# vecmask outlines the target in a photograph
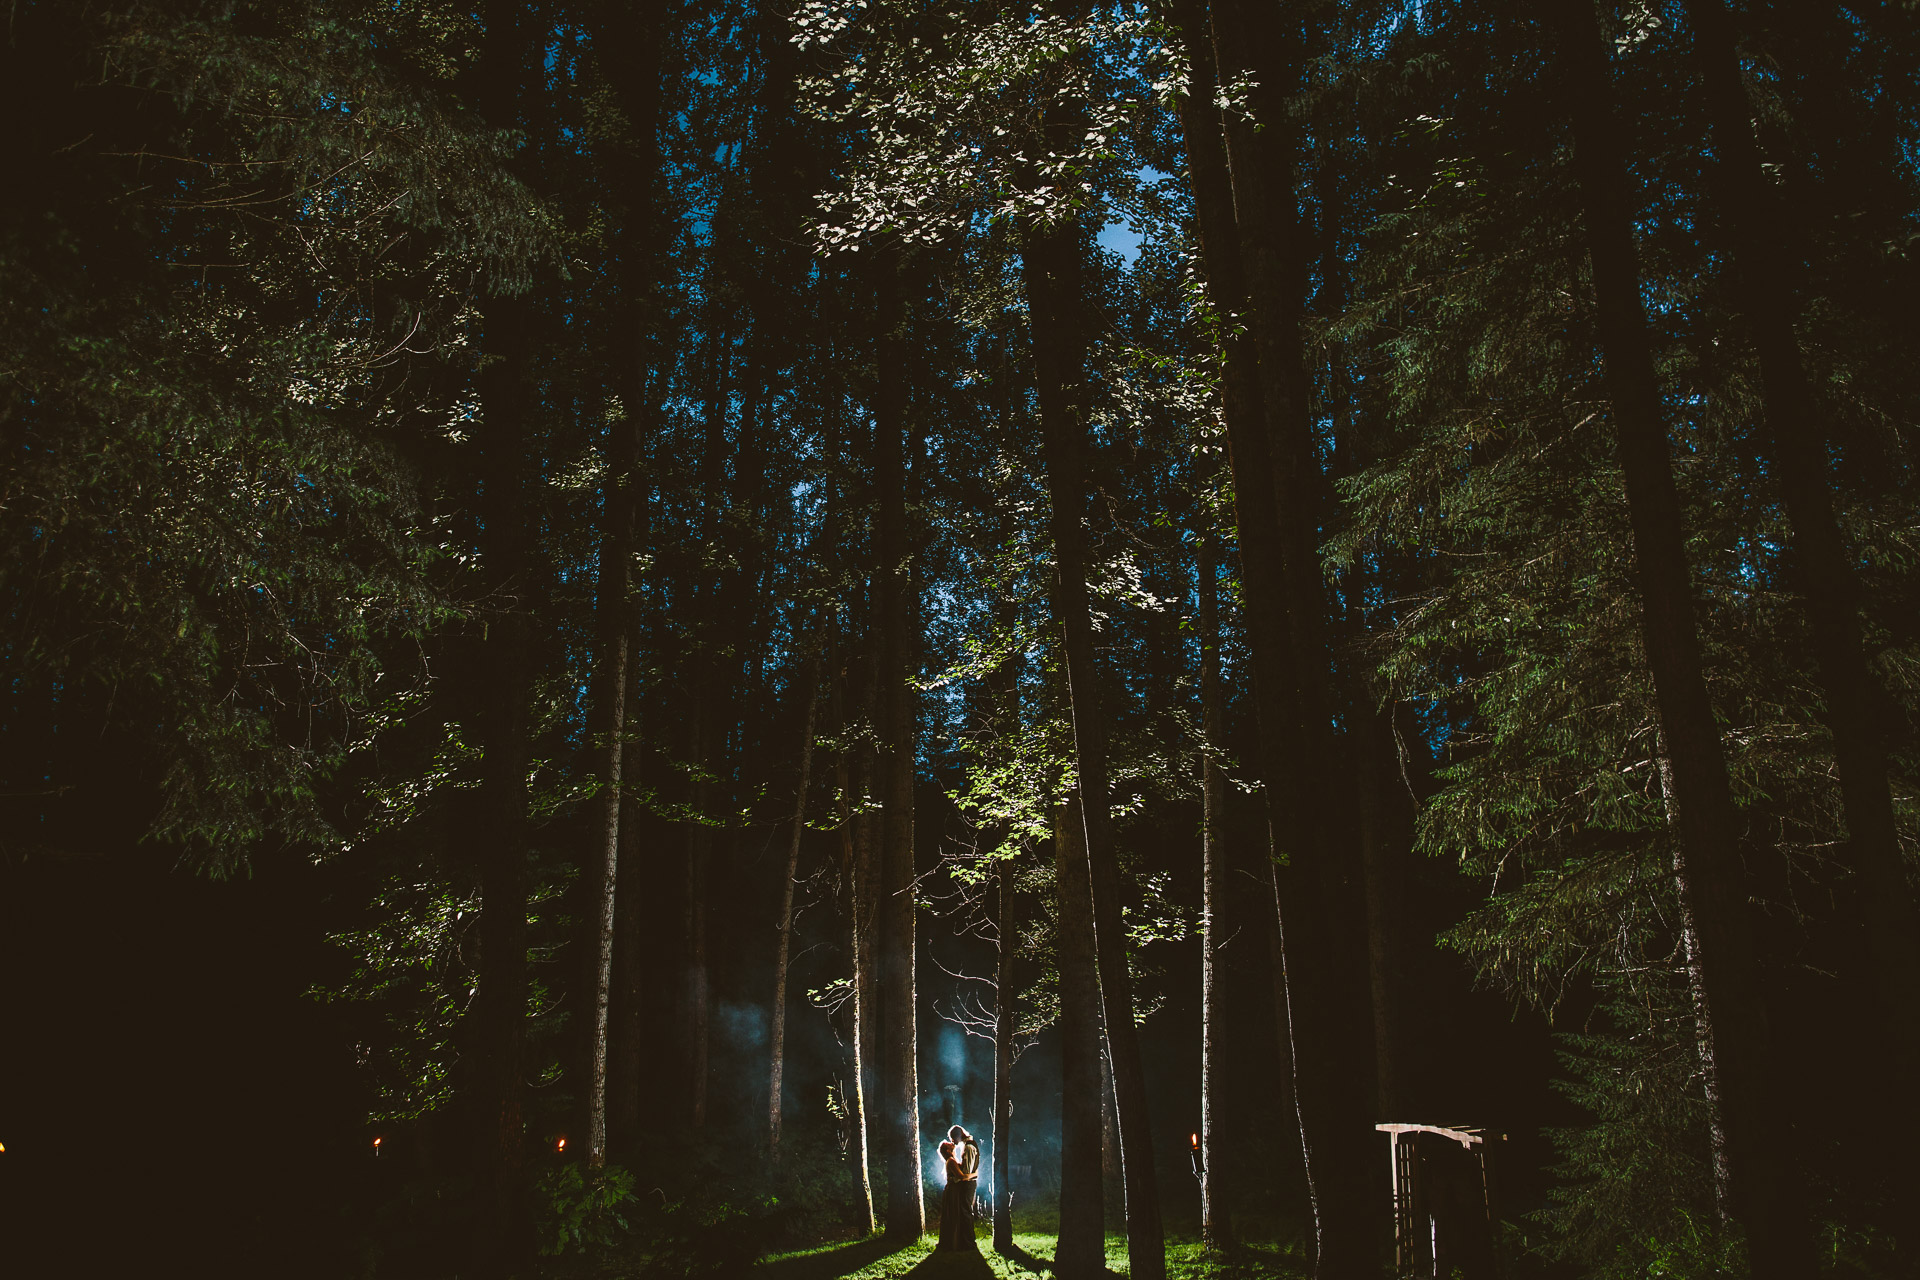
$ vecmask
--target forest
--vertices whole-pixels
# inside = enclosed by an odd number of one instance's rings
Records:
[[[1892,0],[19,0],[5,14],[0,259],[0,1269],[10,1276],[596,1280],[664,1277],[1243,1280],[1920,1277],[1920,1168],[1905,1140],[1920,1062],[1920,7]]]

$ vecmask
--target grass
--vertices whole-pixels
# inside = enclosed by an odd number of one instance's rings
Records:
[[[758,1280],[923,1280],[1029,1280],[1050,1275],[1056,1237],[1049,1233],[1015,1232],[1013,1253],[1005,1258],[992,1252],[984,1223],[977,1231],[981,1252],[977,1256],[934,1253],[935,1236],[927,1235],[911,1245],[897,1246],[876,1237],[765,1256],[751,1274]],[[1290,1280],[1304,1274],[1297,1254],[1276,1245],[1241,1246],[1224,1255],[1207,1253],[1196,1240],[1169,1239],[1167,1254],[1169,1280]],[[1112,1276],[1128,1274],[1125,1237],[1110,1235],[1107,1241],[1107,1270]]]

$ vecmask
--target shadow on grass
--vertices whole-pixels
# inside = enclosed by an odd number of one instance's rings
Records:
[[[981,1253],[942,1253],[937,1251],[930,1254],[906,1275],[914,1280],[998,1280],[985,1258]]]
[[[755,1268],[754,1275],[772,1280],[832,1280],[858,1271],[892,1254],[914,1247],[913,1243],[904,1244],[876,1236],[831,1248],[764,1263]]]
[[[1017,1264],[1024,1269],[1037,1273],[1051,1272],[1053,1265],[1051,1260],[1041,1258],[1015,1243],[1005,1250],[996,1251],[1003,1257]]]

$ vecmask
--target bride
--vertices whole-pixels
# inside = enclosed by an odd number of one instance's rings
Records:
[[[978,1148],[964,1130],[954,1126],[955,1137],[941,1142],[938,1149],[943,1160],[946,1181],[942,1201],[939,1250],[978,1253],[973,1224],[973,1209],[977,1186]],[[964,1147],[957,1146],[956,1139],[965,1143]]]

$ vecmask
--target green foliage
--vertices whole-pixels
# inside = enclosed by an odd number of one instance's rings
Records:
[[[1644,1270],[1635,1273],[1659,1280],[1713,1280],[1718,1277],[1738,1277],[1749,1273],[1744,1248],[1737,1238],[1708,1218],[1704,1223],[1693,1214],[1679,1211],[1679,1229],[1664,1239],[1650,1236],[1643,1245],[1647,1255]]]
[[[308,988],[308,997],[339,1008],[354,1031],[356,1064],[373,1091],[368,1120],[384,1125],[423,1121],[453,1103],[466,1017],[477,994],[480,894],[470,870],[426,853],[438,833],[434,814],[428,811],[411,826],[372,842],[382,851],[381,880],[358,913],[359,924],[327,935],[346,971]],[[537,1084],[557,1082],[561,1070],[555,1037],[567,1020],[554,976],[555,958],[570,939],[571,918],[564,908],[574,866],[539,867],[527,901],[529,975],[526,1010],[529,1039],[528,1077]]]
[[[1708,1190],[1705,1104],[1684,975],[1670,965],[1643,972],[1633,991],[1622,986],[1599,1017],[1600,1027],[1588,1033],[1562,1035],[1563,1093],[1594,1117],[1586,1127],[1552,1130],[1563,1184],[1551,1192],[1551,1204],[1537,1216],[1552,1232],[1540,1249],[1553,1259],[1579,1264],[1588,1274],[1611,1278],[1727,1274],[1712,1270],[1732,1256],[1733,1245],[1720,1231],[1706,1228],[1717,1220]]]
[[[654,1147],[642,1163],[647,1175],[634,1182],[638,1199],[623,1214],[628,1226],[590,1251],[591,1260],[648,1276],[676,1277],[733,1276],[745,1273],[754,1260],[777,1248],[843,1237],[848,1230],[851,1177],[846,1161],[830,1136],[810,1117],[795,1121],[777,1170],[706,1143]]]
[[[549,1256],[610,1245],[626,1230],[635,1196],[635,1175],[616,1165],[609,1165],[596,1173],[589,1173],[579,1162],[568,1162],[542,1172],[535,1181],[538,1210],[536,1221],[541,1254]]]
[[[17,172],[24,193],[0,218],[0,413],[11,435],[0,478],[9,496],[0,535],[0,596],[11,622],[4,658],[12,681],[102,700],[114,722],[147,739],[166,767],[146,829],[214,870],[228,869],[268,837],[317,851],[336,839],[319,790],[382,678],[399,677],[389,647],[443,624],[456,608],[432,580],[448,544],[404,455],[424,435],[457,435],[470,412],[439,376],[466,338],[473,272],[520,280],[547,241],[537,208],[504,168],[512,147],[464,114],[423,66],[443,63],[458,34],[444,23],[415,27],[434,47],[368,39],[376,15],[312,6],[143,6],[119,15],[46,3],[29,7],[13,38],[46,81],[23,154],[49,170]]]

